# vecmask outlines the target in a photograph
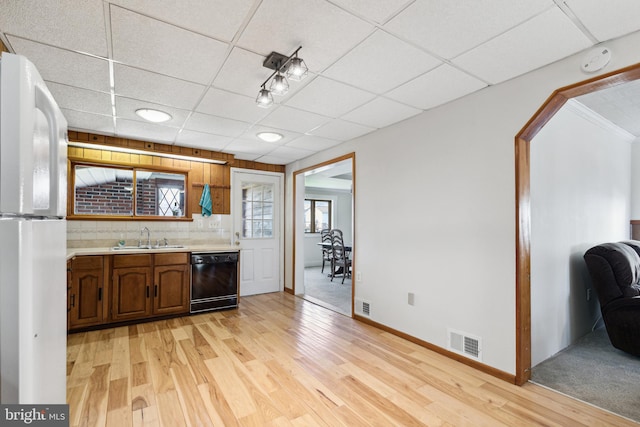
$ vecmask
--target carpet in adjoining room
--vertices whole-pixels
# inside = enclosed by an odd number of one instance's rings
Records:
[[[309,301],[329,309],[347,316],[351,316],[351,300],[352,290],[351,292],[352,283],[351,278],[345,278],[343,285],[341,276],[334,277],[333,283],[327,275],[330,267],[326,266],[323,274],[320,267],[311,267],[305,268],[304,281],[305,292],[301,297]]]
[[[573,344],[552,357],[533,367],[531,381],[636,421],[640,422],[640,358],[618,350],[611,345],[606,330],[602,327],[586,335]]]

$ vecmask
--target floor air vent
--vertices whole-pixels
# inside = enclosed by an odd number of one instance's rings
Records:
[[[456,330],[448,329],[449,343],[449,349],[455,352],[475,360],[481,361],[482,357],[481,339],[477,337]]]
[[[355,302],[355,313],[366,317],[370,317],[370,303],[362,300],[356,299]]]

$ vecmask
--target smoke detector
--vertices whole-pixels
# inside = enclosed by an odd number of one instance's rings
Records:
[[[589,51],[582,59],[581,69],[587,73],[591,73],[596,72],[604,68],[609,62],[611,58],[611,51],[606,47],[599,47]]]

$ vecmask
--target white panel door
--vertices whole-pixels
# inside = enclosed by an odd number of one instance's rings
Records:
[[[282,290],[283,262],[282,231],[283,175],[279,173],[232,169],[231,185],[232,189],[232,209],[233,225],[232,236],[235,245],[240,246],[240,296],[279,291]]]

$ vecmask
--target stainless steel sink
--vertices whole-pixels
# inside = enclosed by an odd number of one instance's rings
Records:
[[[111,249],[115,251],[126,250],[146,250],[169,249],[173,249],[184,248],[184,245],[161,245],[157,246],[153,245],[151,246],[145,245],[140,246],[116,246]]]

